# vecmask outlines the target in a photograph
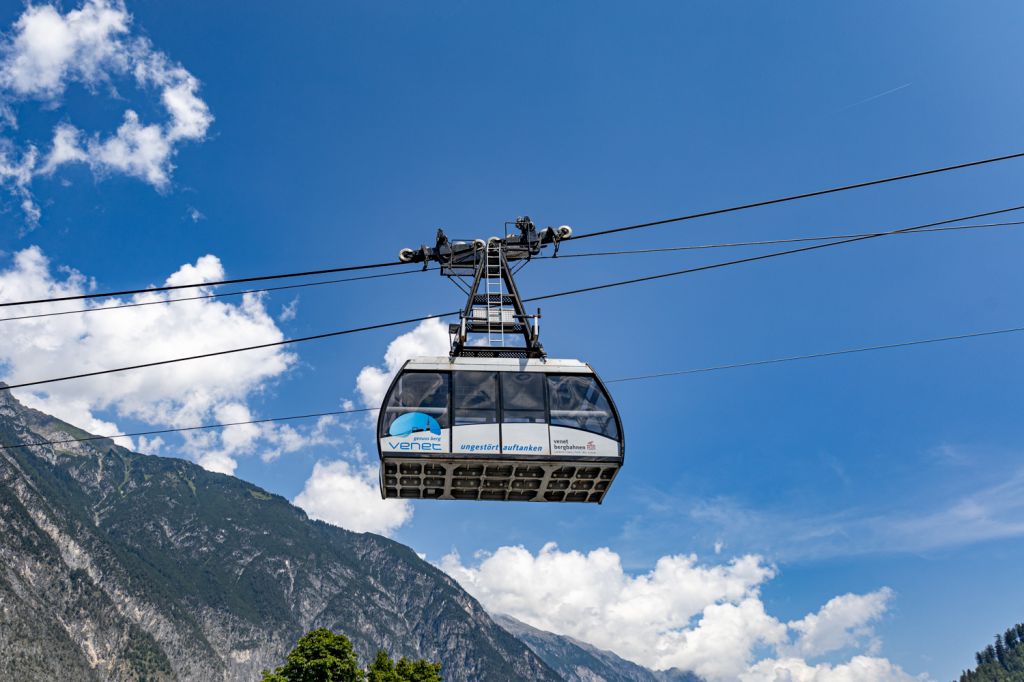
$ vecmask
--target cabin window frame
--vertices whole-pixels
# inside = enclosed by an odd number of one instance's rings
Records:
[[[604,385],[595,373],[569,373],[551,372],[545,373],[547,390],[548,423],[550,427],[569,428],[601,436],[622,443],[622,430],[618,414],[611,397]],[[582,425],[577,420],[573,423],[557,423],[554,414],[554,397],[556,393],[552,390],[551,383],[552,379],[568,379],[586,379],[592,382],[600,397],[606,404],[609,418],[603,429],[599,430]],[[590,400],[590,405],[597,406],[594,402]]]
[[[380,409],[381,414],[379,420],[378,437],[383,438],[388,437],[388,431],[392,423],[401,415],[416,411],[421,411],[437,420],[441,429],[450,429],[452,424],[453,400],[451,372],[442,370],[407,370],[400,371],[398,379],[388,392]],[[442,377],[446,384],[444,393],[446,398],[446,403],[443,411],[440,416],[424,409],[408,406],[397,406],[393,408],[391,404],[393,398],[400,387],[400,381],[410,375],[434,375]],[[390,410],[395,408],[406,410],[396,414],[394,418],[389,418]]]
[[[451,423],[453,428],[457,426],[480,426],[493,425],[497,426],[502,423],[501,386],[500,371],[492,370],[456,370],[450,372],[451,376],[450,382],[451,400],[450,400],[452,415]],[[465,407],[459,405],[459,398],[456,394],[456,385],[461,374],[465,379],[470,374],[482,374],[491,375],[494,384],[493,401],[493,407]],[[473,415],[489,417],[493,416],[493,420],[487,421],[479,421],[461,422],[462,419]]]
[[[438,422],[442,429],[450,429],[456,426],[474,426],[510,424],[544,424],[551,427],[569,428],[601,436],[622,443],[623,439],[621,420],[611,396],[604,384],[595,373],[556,372],[530,372],[487,370],[442,370],[415,369],[400,371],[400,377],[416,374],[428,374],[444,377],[447,382],[447,402],[440,419],[436,414],[431,414]],[[581,426],[578,421],[557,423],[552,411],[554,397],[551,382],[558,379],[584,379],[592,382],[600,397],[606,403],[609,419],[602,430]],[[463,410],[491,413],[491,408],[459,408],[456,403],[455,388],[458,375],[468,373],[492,374],[494,378],[496,387],[493,412],[496,421],[458,423],[458,413]],[[506,409],[504,396],[507,374],[536,374],[542,376],[543,396],[543,421],[508,421],[508,415],[518,412],[540,413],[542,410],[529,410],[516,408]],[[380,437],[387,437],[387,430],[395,419],[389,419],[389,408],[398,386],[397,382],[391,387],[381,408],[378,431]],[[408,412],[416,409],[409,407]]]
[[[550,424],[550,406],[548,384],[546,378],[546,373],[542,372],[500,371],[501,417],[501,423],[518,424]],[[509,408],[505,399],[505,388],[511,375],[523,375],[533,377],[539,377],[540,391],[540,408],[523,408],[515,407]],[[510,413],[521,415],[528,413],[534,415],[533,418],[509,419]],[[540,421],[536,421],[538,414]]]

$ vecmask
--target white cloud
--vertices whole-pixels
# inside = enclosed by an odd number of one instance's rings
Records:
[[[863,656],[855,656],[848,662],[836,665],[823,664],[809,665],[806,661],[796,658],[789,658],[777,660],[767,659],[759,662],[748,671],[739,676],[740,682],[916,682],[929,679],[926,675],[912,676],[904,671],[900,667],[885,659]]]
[[[208,107],[197,95],[199,83],[193,76],[183,69],[179,67],[162,71],[161,84],[163,88],[161,99],[171,118],[171,125],[167,131],[167,137],[170,141],[203,139],[212,120]]]
[[[318,418],[312,427],[301,431],[287,424],[282,424],[268,428],[266,424],[262,426],[262,435],[266,440],[270,448],[260,456],[264,462],[270,462],[276,460],[283,454],[296,452],[304,448],[322,445],[339,445],[341,441],[329,435],[329,431],[337,427],[346,432],[349,424],[339,421],[338,416],[326,415]],[[358,445],[356,450],[361,451]]]
[[[125,50],[119,38],[127,32],[131,19],[122,3],[93,0],[63,15],[52,4],[29,5],[15,23],[12,34],[4,48],[4,60],[0,68],[0,83],[17,95],[49,99],[57,97],[63,93],[68,81],[78,81],[93,84],[104,79],[109,72],[121,70],[127,66]]]
[[[343,460],[330,462],[317,462],[303,489],[293,501],[295,505],[305,510],[309,516],[356,532],[372,532],[388,535],[412,519],[413,511],[411,504],[406,500],[382,499],[378,488],[378,472],[376,466],[355,466]]]
[[[132,18],[121,0],[86,0],[81,7],[62,14],[56,6],[49,4],[28,6],[15,23],[0,48],[0,111],[8,127],[17,127],[15,105],[32,99],[52,108],[56,106],[69,85],[79,83],[93,92],[113,92],[116,80],[130,77],[141,91],[157,90],[168,120],[143,124],[135,110],[127,108],[114,135],[88,134],[67,121],[57,125],[42,163],[36,150],[47,145],[40,142],[25,142],[19,151],[11,139],[4,139],[7,149],[0,151],[0,180],[20,199],[30,222],[38,220],[39,210],[31,196],[30,184],[37,175],[51,175],[63,165],[84,162],[99,176],[117,172],[141,179],[161,190],[168,188],[177,142],[203,140],[213,120],[207,104],[198,96],[199,81],[188,71],[154,48],[148,39],[131,35]]]
[[[870,624],[883,614],[892,593],[886,588],[868,595],[845,595],[832,600],[816,613],[786,625],[768,613],[760,597],[760,587],[775,575],[775,570],[756,555],[741,556],[724,565],[702,565],[694,555],[664,556],[646,573],[632,576],[624,571],[618,554],[604,547],[587,553],[560,550],[550,542],[535,555],[523,547],[505,547],[479,557],[476,566],[465,565],[456,552],[443,558],[440,565],[493,613],[505,613],[541,629],[574,637],[654,669],[678,668],[691,671],[713,682],[740,679],[742,675],[763,675],[750,680],[785,680],[801,659],[875,640]],[[843,681],[847,670],[874,670],[873,666],[889,665],[896,673],[906,675],[885,660],[857,657],[844,666],[805,666],[822,677],[805,677],[809,680]],[[780,654],[778,678],[764,677],[776,669],[756,659],[766,651]]]
[[[278,322],[285,322],[293,320],[296,318],[299,301],[299,297],[297,296],[282,307],[278,317]]]
[[[624,572],[618,555],[605,547],[585,554],[577,551],[563,552],[550,542],[535,556],[523,547],[502,547],[474,568],[464,567],[456,554],[443,558],[442,566],[490,610],[511,615],[538,628],[575,637],[655,669],[678,667],[715,679],[728,679],[744,669],[754,644],[779,642],[785,635],[785,625],[765,615],[756,598],[760,585],[775,573],[756,556],[741,557],[724,566],[701,566],[694,555],[663,556],[649,573],[633,577]],[[720,645],[731,648],[727,656],[719,657],[707,647],[717,650]],[[690,627],[694,616],[702,617],[696,627]]]
[[[171,142],[162,127],[156,124],[142,125],[135,111],[129,110],[124,113],[124,121],[114,135],[102,140],[97,135],[87,143],[87,151],[78,151],[93,168],[101,173],[115,171],[144,180],[159,188],[165,187],[169,181],[168,175],[170,171],[169,159],[172,151]]]
[[[863,595],[847,594],[832,598],[817,613],[809,614],[802,619],[788,624],[798,635],[797,640],[787,651],[804,657],[820,655],[848,647],[857,646],[864,639],[869,639],[874,635],[870,625],[884,614],[893,595],[890,589],[884,588],[875,592]]]
[[[22,210],[30,224],[36,223],[41,215],[41,211],[36,204],[28,188],[38,161],[38,151],[34,145],[29,145],[23,150],[17,150],[11,140],[4,138],[0,138],[0,184],[8,187],[13,195],[19,199]]]
[[[212,299],[4,322],[0,358],[0,375],[7,384],[282,340],[284,336],[257,295],[245,295],[238,304]],[[119,432],[117,425],[96,415],[104,411],[150,424],[188,426],[204,423],[248,421],[253,418],[247,401],[285,374],[297,359],[293,353],[279,347],[57,383],[14,391],[23,402],[100,435]],[[209,469],[233,474],[238,457],[269,449],[290,453],[304,446],[331,442],[325,431],[332,421],[322,421],[311,427],[270,424],[232,426],[225,429],[184,433],[183,450]],[[57,278],[39,247],[31,247],[14,254],[10,268],[0,271],[0,300],[19,300],[76,295],[87,292],[91,282],[79,272],[69,271]],[[94,303],[77,301],[5,308],[4,317],[86,308],[99,309],[131,302],[158,302],[207,290],[202,288],[163,293],[152,292]],[[178,269],[165,280],[172,285],[224,278],[224,269],[216,256],[208,255]]]
[[[385,353],[383,368],[371,366],[363,367],[357,378],[356,387],[363,404],[374,409],[380,405],[391,381],[395,374],[408,359],[418,356],[447,356],[450,347],[447,326],[435,317],[419,323],[415,329],[396,338],[390,343]]]
[[[51,174],[62,164],[87,161],[88,156],[81,146],[81,131],[71,125],[62,123],[55,128],[52,146],[43,165],[38,171],[43,174]]]
[[[163,437],[159,436],[151,438],[144,436],[140,436],[138,439],[138,448],[140,452],[157,455],[161,454],[166,443]]]

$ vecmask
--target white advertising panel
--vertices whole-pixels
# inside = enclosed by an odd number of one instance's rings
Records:
[[[600,435],[582,430],[551,425],[550,429],[551,447],[551,455],[556,456],[605,457],[616,457],[620,455],[618,442]]]
[[[481,424],[479,425],[463,425],[452,427],[452,452],[459,454],[496,454],[500,453],[499,434],[499,424]]]
[[[550,455],[548,424],[544,423],[503,423],[501,427],[501,437],[502,453],[509,455]]]

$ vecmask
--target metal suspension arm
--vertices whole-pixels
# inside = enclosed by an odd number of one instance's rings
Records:
[[[543,358],[545,354],[539,339],[539,309],[535,316],[527,313],[511,270],[510,262],[526,261],[539,254],[545,246],[554,245],[556,250],[561,241],[571,238],[572,230],[567,226],[539,230],[527,216],[513,222],[519,233],[510,233],[503,238],[493,237],[488,240],[452,241],[439,228],[434,247],[422,246],[417,250],[403,249],[399,256],[403,262],[439,262],[442,275],[452,278],[473,276],[466,303],[460,317],[460,322],[449,327],[452,340],[451,357],[526,357]],[[522,337],[522,345],[509,346],[505,344],[506,335]],[[470,334],[486,335],[486,345],[469,342]]]

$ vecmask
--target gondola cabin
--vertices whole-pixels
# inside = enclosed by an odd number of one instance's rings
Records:
[[[620,419],[609,393],[590,366],[577,360],[487,357],[423,357],[409,360],[395,376],[378,417],[381,493],[384,498],[487,500],[601,503],[623,462],[624,442]]]

